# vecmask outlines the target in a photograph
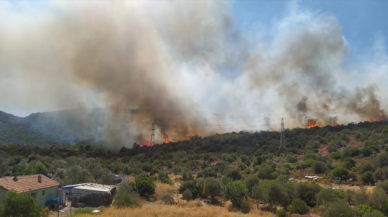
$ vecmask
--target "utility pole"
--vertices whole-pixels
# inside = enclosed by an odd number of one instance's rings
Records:
[[[152,144],[150,145],[154,147],[154,153],[155,151],[155,143],[156,145],[155,138],[155,124],[153,121],[152,126],[152,130],[150,144]]]
[[[282,117],[281,124],[281,131],[280,142],[280,146],[279,148],[281,152],[285,150],[286,148],[285,133],[284,124],[284,120]]]

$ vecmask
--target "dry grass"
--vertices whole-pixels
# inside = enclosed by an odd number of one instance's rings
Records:
[[[97,216],[106,217],[130,217],[134,216],[151,217],[176,217],[180,216],[189,217],[211,217],[215,216],[226,217],[251,217],[260,215],[256,210],[254,210],[247,214],[236,212],[228,212],[225,208],[221,207],[209,206],[201,206],[199,207],[196,205],[179,206],[175,205],[154,205],[148,204],[143,206],[140,208],[130,208],[122,209],[110,208],[106,209],[103,213]],[[271,213],[261,211],[261,217],[274,217],[275,215]],[[94,217],[97,215],[85,214],[83,215],[77,215],[77,217]]]
[[[175,184],[171,185],[159,182],[155,182],[155,187],[156,185],[155,192],[155,196],[157,197],[163,194],[169,192],[167,193],[172,193],[172,192],[177,190],[180,187],[174,183]]]

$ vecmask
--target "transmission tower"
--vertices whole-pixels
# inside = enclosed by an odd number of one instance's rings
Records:
[[[152,126],[152,131],[151,136],[150,145],[154,147],[154,153],[155,151],[155,124],[153,121]]]
[[[284,120],[282,117],[281,124],[281,134],[280,141],[280,145],[279,149],[282,151],[285,150],[286,146],[285,133],[284,124]]]

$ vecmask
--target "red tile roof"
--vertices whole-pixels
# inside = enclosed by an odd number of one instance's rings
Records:
[[[48,188],[61,185],[57,182],[43,175],[41,175],[40,174],[42,182],[38,182],[38,176],[40,175],[29,175],[25,176],[17,176],[18,181],[14,181],[13,178],[15,177],[7,176],[9,177],[0,178],[0,187],[5,189],[9,191],[13,190],[19,193],[27,192],[35,190]]]

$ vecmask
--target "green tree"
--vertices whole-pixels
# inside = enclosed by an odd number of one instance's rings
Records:
[[[204,182],[203,190],[203,194],[206,195],[210,195],[211,201],[213,204],[217,202],[215,198],[218,194],[219,195],[221,187],[220,182],[214,178],[207,178]]]
[[[314,161],[313,165],[312,163],[312,168],[315,174],[320,174],[324,173],[325,169],[325,163],[321,161]]]
[[[291,204],[292,205],[291,210],[292,213],[305,214],[307,214],[309,212],[309,208],[306,203],[306,202],[298,198],[296,199],[294,199]]]
[[[138,193],[142,196],[147,195],[151,195],[155,193],[155,185],[152,180],[151,177],[147,176],[137,176],[135,180],[136,185],[136,189]]]
[[[141,205],[140,201],[136,198],[135,193],[131,185],[129,184],[124,184],[122,185],[121,185],[117,192],[115,196],[114,205],[115,206],[119,208],[126,207],[140,207]]]
[[[315,184],[313,184],[299,183],[296,188],[297,193],[298,197],[305,201],[306,202],[308,206],[313,207],[316,205],[316,195],[321,189],[321,187]]]
[[[39,161],[34,165],[34,173],[37,174],[42,174],[46,175],[48,170],[44,164]]]
[[[257,175],[253,174],[251,175],[250,175],[246,178],[245,179],[245,184],[248,189],[249,194],[251,195],[252,193],[252,188],[259,183],[259,179]]]
[[[337,197],[334,191],[330,189],[326,189],[324,188],[320,190],[316,196],[316,204],[319,205],[326,205],[332,202],[336,202],[337,201]]]
[[[0,216],[3,217],[40,217],[43,213],[43,207],[39,204],[37,204],[34,198],[28,194],[18,194],[14,191],[8,191],[6,195],[4,197],[2,203],[0,207]]]
[[[339,202],[332,202],[334,203],[330,203],[325,211],[324,210],[323,217],[332,217],[336,216],[347,217],[352,217],[356,216],[356,212],[351,208],[347,205],[343,203]]]
[[[385,217],[385,215],[379,211],[377,210],[373,210],[373,211],[369,213],[365,213],[365,214],[361,216],[363,217]]]
[[[188,189],[186,189],[182,194],[183,198],[188,201],[192,200],[192,192]]]
[[[364,172],[361,176],[361,179],[364,184],[369,185],[374,185],[375,182],[373,176],[373,172],[369,171],[366,171],[368,172]]]
[[[333,176],[341,178],[342,180],[346,180],[348,177],[349,173],[348,169],[347,169],[343,167],[337,167],[333,169],[332,172]]]
[[[239,180],[241,179],[241,175],[237,169],[234,169],[228,173],[227,176],[228,177],[233,179],[234,181]]]
[[[238,180],[230,183],[225,186],[224,193],[224,200],[231,200],[232,204],[233,207],[240,208],[244,199],[247,199],[248,195],[248,190],[245,186],[242,181]]]

